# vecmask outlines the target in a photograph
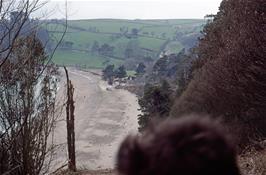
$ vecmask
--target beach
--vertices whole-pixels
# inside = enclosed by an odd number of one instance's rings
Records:
[[[129,134],[136,134],[138,126],[137,120],[137,116],[139,113],[138,108],[139,108],[136,95],[121,89],[116,89],[107,85],[107,83],[101,79],[101,76],[92,73],[69,68],[69,76],[74,86],[75,116],[76,158],[77,168],[82,169],[96,170],[101,169],[113,169],[115,166],[117,151],[122,140]],[[54,136],[54,144],[58,145],[53,163],[54,169],[67,163],[67,155],[65,109],[63,112],[56,125]],[[65,76],[63,71],[61,71],[61,80],[59,86],[58,96],[61,102],[66,91],[65,87],[66,81]]]

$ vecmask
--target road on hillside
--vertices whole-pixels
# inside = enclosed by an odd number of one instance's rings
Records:
[[[130,133],[137,133],[137,115],[139,114],[138,107],[139,109],[136,96],[128,91],[115,89],[107,90],[107,84],[101,80],[101,77],[94,74],[73,69],[69,69],[69,75],[75,89],[74,93],[75,107],[75,125],[76,147],[76,161],[79,168],[91,169],[93,170],[110,168],[114,168],[115,160],[115,156],[120,143],[125,136]],[[57,149],[54,164],[54,168],[59,167],[65,163],[67,159],[66,144],[66,132],[65,111],[63,111],[63,115],[60,117],[61,121],[57,122],[55,134],[55,144],[60,145],[59,149]],[[59,96],[62,96],[65,92],[65,78],[63,71],[59,89]]]

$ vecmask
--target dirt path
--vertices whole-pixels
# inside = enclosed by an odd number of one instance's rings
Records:
[[[123,90],[114,89],[110,90],[106,90],[107,84],[98,76],[88,72],[84,72],[72,69],[69,69],[69,75],[75,87],[74,97],[75,103],[75,114],[76,156],[78,168],[94,170],[100,169],[113,168],[115,163],[115,158],[116,152],[123,138],[128,134],[137,132],[137,116],[139,113],[137,99],[135,95]],[[66,146],[66,130],[65,121],[61,121],[57,123],[55,135],[55,143],[61,145],[60,149],[57,152],[55,164],[58,167],[65,163],[67,159]],[[60,84],[59,95],[63,93],[64,78],[63,77]],[[64,119],[65,115],[61,117]]]

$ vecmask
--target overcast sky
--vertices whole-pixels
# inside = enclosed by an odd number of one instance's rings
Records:
[[[71,0],[73,1],[68,0],[68,19],[83,19],[106,18],[131,19],[166,19],[189,18],[203,18],[207,14],[215,14],[218,10],[221,0]],[[50,0],[46,6],[41,11],[46,13],[50,12],[49,18],[64,18],[64,14],[65,8],[63,0]]]

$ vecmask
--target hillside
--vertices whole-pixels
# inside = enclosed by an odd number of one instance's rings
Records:
[[[89,68],[102,68],[109,64],[119,65],[124,63],[128,70],[133,70],[139,62],[144,62],[149,63],[158,58],[159,54],[163,52],[172,53],[178,53],[183,48],[189,48],[194,45],[197,39],[200,35],[200,32],[203,27],[205,22],[204,20],[190,19],[153,20],[130,20],[108,19],[95,19],[91,20],[73,20],[68,21],[68,26],[66,34],[54,57],[54,63],[61,65],[77,65]],[[49,31],[49,35],[54,44],[59,40],[65,27],[64,21],[56,20],[50,20],[45,22],[45,28]]]

